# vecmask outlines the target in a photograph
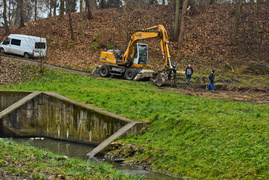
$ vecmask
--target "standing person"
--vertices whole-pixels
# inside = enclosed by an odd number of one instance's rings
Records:
[[[193,67],[192,69],[191,64],[188,64],[188,67],[187,67],[185,72],[186,76],[186,84],[190,84],[192,73],[193,75]]]
[[[214,91],[214,86],[215,74],[213,69],[211,72],[211,73],[208,78],[209,80],[209,84],[207,89],[208,91],[211,87],[212,91]]]
[[[172,67],[173,79],[173,83],[176,84],[176,74],[177,72],[176,63],[173,63]]]

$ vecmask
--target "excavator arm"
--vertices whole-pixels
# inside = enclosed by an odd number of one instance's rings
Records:
[[[132,56],[133,56],[132,52],[134,47],[138,40],[147,39],[159,37],[160,38],[160,42],[162,54],[164,61],[165,68],[166,67],[171,67],[170,52],[169,54],[168,42],[169,44],[167,32],[162,24],[157,26],[155,26],[147,28],[140,30],[137,31],[132,34],[128,43],[127,46],[125,53],[122,56],[122,61],[117,64],[122,65],[132,65]]]

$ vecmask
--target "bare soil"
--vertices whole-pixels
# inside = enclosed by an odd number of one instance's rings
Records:
[[[255,103],[260,104],[269,104],[269,87],[260,89],[258,88],[246,87],[243,89],[238,88],[240,89],[227,90],[226,88],[222,88],[221,86],[217,86],[215,87],[215,91],[207,90],[206,89],[207,85],[196,86],[196,85],[177,84],[175,88],[171,88],[171,90],[182,93],[188,95],[198,96],[203,97],[215,99],[221,99],[231,101],[239,101]]]

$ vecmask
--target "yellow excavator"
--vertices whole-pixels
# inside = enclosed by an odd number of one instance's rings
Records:
[[[126,50],[114,50],[116,49],[106,51],[101,53],[100,61],[106,63],[95,70],[102,77],[107,77],[111,75],[122,76],[128,80],[143,80],[152,78],[156,85],[161,86],[165,84],[169,84],[171,82],[172,74],[170,55],[168,47],[169,42],[167,32],[163,25],[159,25],[135,31],[131,36],[127,46]],[[145,70],[142,68],[147,66],[148,58],[148,44],[138,43],[139,40],[148,39],[150,38],[160,38],[160,42],[162,54],[164,62],[164,69],[156,73],[151,70]]]

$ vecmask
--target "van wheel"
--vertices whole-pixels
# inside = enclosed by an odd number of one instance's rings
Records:
[[[28,53],[24,53],[24,58],[28,59],[30,57]]]
[[[0,53],[2,54],[6,53],[5,52],[4,48],[0,48]]]

